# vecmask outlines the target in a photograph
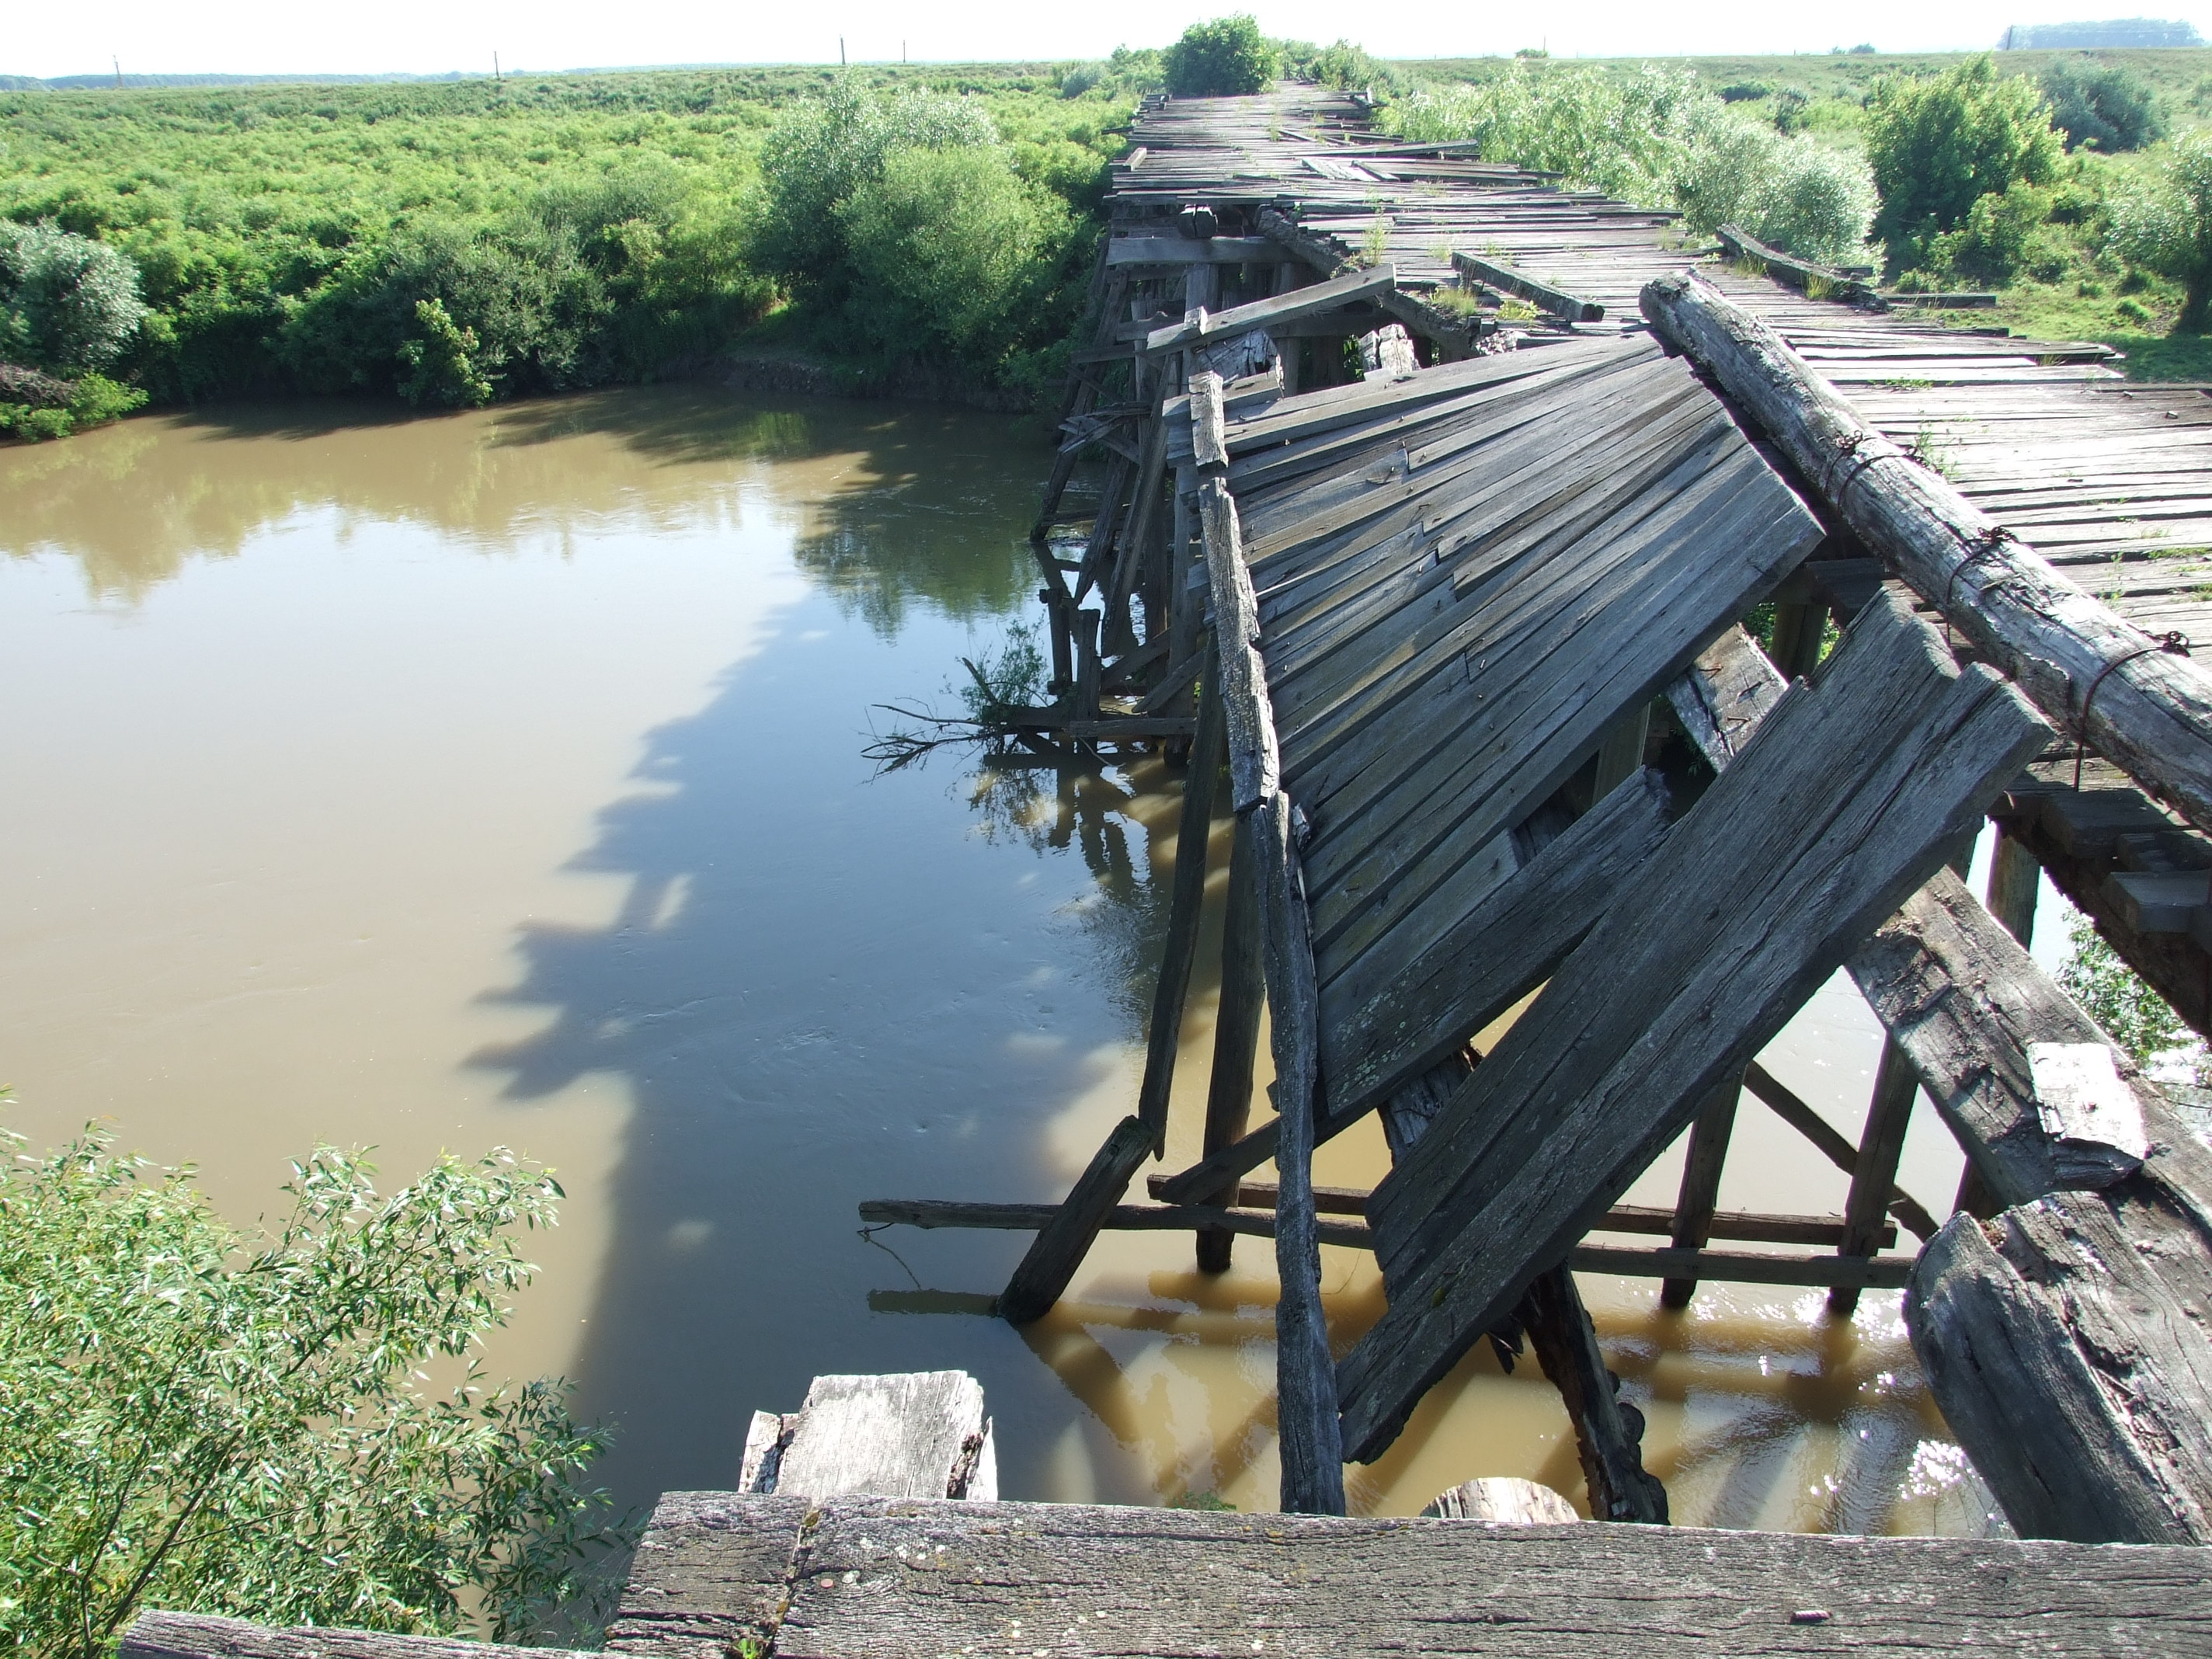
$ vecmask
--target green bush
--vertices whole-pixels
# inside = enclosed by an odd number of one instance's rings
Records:
[[[2183,283],[2185,295],[2176,326],[2180,331],[2202,331],[2207,325],[2208,300],[2212,298],[2212,133],[2198,131],[2177,139],[2152,173],[2115,194],[2111,208],[2113,246],[2132,264]]]
[[[0,362],[0,432],[30,442],[58,438],[83,428],[111,422],[144,405],[149,398],[143,391],[89,372],[74,380],[66,380]]]
[[[1986,193],[1977,199],[1960,229],[1933,239],[1928,245],[1927,262],[1935,274],[1992,287],[2004,287],[2027,270],[2051,277],[2067,262],[2063,249],[2045,228],[2052,204],[2052,192],[2021,181],[2003,191]]]
[[[106,366],[118,356],[137,331],[146,309],[141,299],[137,269],[127,257],[94,240],[62,229],[50,221],[25,225],[0,219],[0,359],[66,376]]]
[[[578,1482],[606,1437],[571,1420],[556,1382],[487,1393],[474,1376],[442,1397],[418,1387],[417,1366],[436,1356],[463,1357],[507,1316],[506,1297],[530,1279],[513,1231],[551,1224],[558,1189],[550,1177],[499,1154],[471,1166],[449,1158],[395,1194],[379,1194],[364,1164],[325,1148],[295,1168],[290,1212],[273,1231],[246,1235],[225,1223],[182,1170],[155,1170],[93,1134],[57,1152],[0,1164],[0,1474],[8,1500],[0,1524],[0,1646],[52,1659],[107,1659],[115,1636],[142,1605],[266,1620],[434,1632],[463,1630],[474,1607],[495,1633],[526,1634],[550,1603],[575,1595],[586,1558],[625,1535],[607,1522],[605,1495]]]
[[[1401,79],[1395,70],[1375,59],[1358,45],[1341,38],[1327,48],[1306,42],[1285,40],[1277,43],[1281,73],[1288,77],[1311,81],[1324,87],[1338,89],[1387,92],[1396,88]]]
[[[1209,97],[1253,94],[1263,90],[1278,73],[1279,54],[1249,14],[1238,14],[1191,25],[1164,53],[1164,66],[1167,92],[1176,97]]]
[[[1735,82],[1721,87],[1719,94],[1723,100],[1730,103],[1763,100],[1771,95],[1772,89],[1765,82],[1753,80]]]
[[[873,97],[848,78],[838,81],[822,99],[803,100],[779,122],[763,146],[762,162],[766,207],[755,247],[760,263],[791,283],[832,300],[841,299],[847,283],[849,246],[836,208],[862,185],[877,178],[891,152],[904,149],[945,149],[994,146],[1000,135],[979,100],[918,92]]]
[[[1000,148],[896,149],[836,208],[856,283],[850,309],[855,327],[886,354],[904,356],[935,350],[970,362],[988,359],[993,344],[1022,332],[1014,313],[1042,300],[1042,288],[1057,269],[1073,228],[1066,207],[1051,193],[1020,179]]]
[[[476,407],[489,403],[494,395],[494,385],[477,369],[472,359],[481,345],[475,330],[454,325],[438,298],[419,301],[415,307],[421,336],[402,343],[395,355],[406,372],[398,383],[399,394],[411,404],[432,404],[451,407]]]
[[[1963,226],[1980,198],[2020,184],[2046,185],[2054,178],[2062,146],[2039,90],[2024,78],[1998,76],[1990,56],[1984,54],[1939,76],[1925,78],[1884,77],[1876,84],[1866,110],[1866,149],[1881,203],[1873,228],[1900,265],[1923,264],[1934,238]]]
[[[2064,134],[2068,149],[2086,144],[2109,153],[2136,149],[2164,136],[2166,123],[2152,87],[2126,68],[2084,58],[2056,61],[2042,74],[2041,89],[2052,107],[2051,124]]]
[[[1809,124],[1811,99],[1808,94],[1799,88],[1785,88],[1776,95],[1772,111],[1772,121],[1777,131],[1786,135],[1802,133]]]

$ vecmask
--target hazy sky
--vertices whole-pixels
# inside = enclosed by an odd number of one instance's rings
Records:
[[[708,62],[836,62],[841,33],[854,60],[899,58],[902,47],[916,60],[1070,58],[1103,55],[1118,44],[1164,45],[1194,18],[1238,9],[1235,0],[1134,0],[1088,5],[988,0],[954,8],[856,0],[831,4],[704,5],[678,0],[384,0],[374,5],[299,4],[297,0],[100,0],[61,5],[9,0],[0,35],[0,72],[48,76],[105,71],[116,56],[126,72],[434,72],[489,68],[495,50],[507,66],[527,70]],[[1990,46],[2008,24],[2146,15],[2186,17],[2212,36],[2212,0],[1966,0],[1946,5],[1875,0],[1850,10],[1733,0],[1672,8],[1622,0],[1589,0],[1563,13],[1468,3],[1360,9],[1300,0],[1252,6],[1270,34],[1327,40],[1344,33],[1347,15],[1363,19],[1350,33],[1379,56],[1466,56],[1543,44],[1558,56],[1818,52],[1867,40],[1884,50],[1937,50]]]

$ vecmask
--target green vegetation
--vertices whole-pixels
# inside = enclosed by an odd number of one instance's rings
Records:
[[[296,1622],[436,1633],[481,1625],[520,1638],[586,1587],[587,1565],[629,1534],[580,1476],[606,1444],[603,1432],[572,1421],[558,1382],[488,1392],[473,1373],[441,1397],[422,1386],[420,1364],[465,1356],[507,1315],[505,1299],[532,1273],[515,1249],[514,1229],[551,1224],[559,1190],[549,1176],[498,1153],[472,1166],[448,1159],[397,1193],[379,1194],[365,1163],[325,1148],[295,1167],[290,1212],[271,1231],[245,1234],[219,1218],[185,1170],[155,1170],[93,1134],[56,1152],[0,1164],[0,1647],[49,1659],[103,1659],[137,1607],[154,1606]]]
[[[2039,89],[2023,78],[1998,76],[1990,57],[1984,54],[1932,79],[1887,79],[1877,82],[1867,107],[1866,149],[1881,204],[1872,228],[1899,264],[1917,268],[1944,256],[1936,239],[1976,219],[1978,224],[1990,218],[1991,198],[2011,198],[2033,211],[2044,204],[2019,187],[2045,185],[2052,180],[2062,148]]]
[[[1191,25],[1164,56],[1166,90],[1176,97],[1207,97],[1251,94],[1261,91],[1280,70],[1280,52],[1276,44],[1261,35],[1255,20],[1250,15],[1235,15]]]
[[[135,266],[112,247],[46,224],[22,225],[0,219],[0,431],[33,438],[64,435],[72,429],[116,417],[146,401],[143,395],[94,373],[113,362],[138,330],[144,313]]]
[[[850,361],[864,376],[919,359],[980,384],[1025,384],[1053,372],[1043,354],[1066,334],[1109,156],[1121,149],[1127,112],[1158,55],[1121,54],[1073,93],[1066,66],[672,72],[449,82],[0,94],[0,222],[70,232],[135,264],[148,314],[106,374],[166,404],[239,393],[360,392],[443,406],[653,377],[743,345],[756,325],[771,343]],[[925,295],[981,276],[988,292],[949,328],[913,333],[915,281],[863,313],[846,303],[890,270],[912,268]],[[46,435],[100,404],[92,392],[25,396],[0,385],[0,416],[27,435]],[[844,168],[815,181],[805,221],[787,211],[806,192],[774,186],[774,162],[827,133],[811,155]],[[874,234],[904,224],[920,239],[901,248],[871,246],[869,269],[837,262],[848,219],[865,214]],[[1018,229],[1019,284],[977,258],[975,239]],[[963,162],[884,169],[890,151],[952,146],[977,152]],[[916,212],[948,203],[961,218],[921,238]],[[46,372],[37,355],[8,344],[0,362]]]
[[[2064,134],[2069,150],[2086,144],[2109,153],[2136,149],[2165,135],[2167,121],[2148,82],[2123,66],[2087,58],[2055,63],[2044,71],[2039,84],[2052,109],[2051,124]]]
[[[2204,329],[2207,319],[2208,290],[2212,290],[2212,132],[2197,131],[2178,142],[2156,173],[2132,180],[2132,187],[2113,203],[2112,216],[2115,246],[2138,266],[2182,283],[2185,291],[2178,325],[2195,332]]]
[[[2099,934],[2087,916],[2073,911],[2069,919],[2069,956],[2057,975],[2061,985],[2131,1057],[2143,1066],[2158,1067],[2161,1075],[2200,1085],[2211,1079],[2212,1060],[2203,1043],[2148,983],[2136,975]]]

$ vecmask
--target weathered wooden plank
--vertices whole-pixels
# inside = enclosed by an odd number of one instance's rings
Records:
[[[1147,1034],[1147,1053],[1136,1115],[1153,1135],[1155,1152],[1164,1146],[1175,1066],[1202,914],[1208,846],[1218,774],[1225,758],[1225,732],[1220,711],[1218,664],[1209,650],[1203,672],[1199,727],[1185,775],[1167,930]]]
[[[1250,866],[1250,842],[1240,835],[1232,840],[1229,891],[1225,894],[1219,995],[1202,1136],[1201,1157],[1211,1157],[1240,1140],[1248,1131],[1252,1105],[1258,1040],[1265,1002],[1265,985],[1259,927],[1257,882]],[[1233,1255],[1232,1236],[1226,1229],[1200,1232],[1195,1246],[1201,1271],[1225,1272]],[[1226,1192],[1233,1178],[1217,1189],[1200,1195],[1200,1201],[1219,1206],[1236,1202]],[[1264,1205],[1271,1215],[1278,1205],[1278,1194],[1271,1190]]]
[[[1982,667],[1956,671],[1934,632],[1886,598],[1861,614],[1821,670],[1788,692],[1741,756],[1669,836],[1639,879],[1565,963],[1370,1205],[1391,1306],[1339,1370],[1347,1449],[1365,1461],[1387,1447],[1422,1392],[1505,1310],[1534,1271],[1560,1257],[1730,1071],[1742,1068],[1818,983],[1920,883],[2020,763],[2048,739],[2048,729],[2010,687]]]
[[[1601,303],[1568,292],[1513,266],[1497,260],[1455,251],[1452,255],[1453,266],[1462,276],[1529,301],[1570,322],[1601,320],[1606,312]]]
[[[1235,237],[1191,238],[1181,236],[1150,236],[1116,234],[1108,241],[1105,255],[1108,265],[1212,264],[1233,264],[1263,261],[1275,256],[1275,245],[1266,238]]]
[[[325,1626],[279,1628],[219,1616],[164,1611],[141,1613],[119,1639],[118,1659],[586,1659],[567,1650],[518,1646],[437,1637],[366,1632]]]
[[[2212,679],[2202,666],[2173,654],[2057,574],[2046,561],[1862,419],[1768,327],[1704,282],[1686,274],[1648,284],[1643,307],[1654,328],[1705,366],[1765,428],[1862,541],[1938,608],[1986,660],[2003,670],[2063,732],[2077,732],[2197,826],[2212,830]]]
[[[1883,297],[1865,280],[1837,269],[1796,258],[1759,241],[1737,226],[1724,223],[1715,234],[1729,255],[1757,264],[1775,279],[1817,298],[1831,298],[1846,303],[1879,309],[1886,304]]]
[[[1147,355],[1189,347],[1212,337],[1237,334],[1311,316],[1388,294],[1396,286],[1395,267],[1386,264],[1346,276],[1152,331],[1143,345]]]
[[[1457,1520],[1336,1518],[1077,1505],[976,1505],[838,1498],[799,1524],[764,1518],[753,1528],[790,1561],[790,1607],[773,1636],[778,1659],[914,1659],[916,1655],[1049,1651],[1066,1659],[1209,1653],[1502,1655],[1553,1659],[1626,1652],[1656,1659],[1745,1659],[1844,1650],[1876,1659],[1990,1649],[2034,1659],[2191,1655],[2212,1647],[2212,1556],[2201,1549],[1923,1538],[1862,1538],[1644,1527],[1497,1526]],[[726,1534],[704,1533],[702,1547],[726,1552]]]
[[[727,1659],[750,1644],[764,1653],[782,1612],[802,1526],[815,1504],[808,1498],[714,1492],[671,1492],[659,1498],[635,1554],[614,1618],[607,1628],[607,1650],[659,1659]],[[471,1643],[468,1655],[438,1656],[436,1659],[468,1659],[478,1650]],[[270,1659],[321,1659],[321,1655],[286,1656]]]
[[[782,1431],[769,1492],[817,1498],[864,1493],[880,1497],[996,1499],[997,1481],[991,1425],[981,1386],[967,1372],[954,1370],[880,1375],[823,1375],[814,1377],[800,1410]]]
[[[1885,1221],[1896,1187],[1896,1174],[1920,1084],[1905,1052],[1893,1040],[1885,1039],[1846,1201],[1846,1232],[1842,1254],[1871,1256],[1875,1249],[1873,1241]],[[1830,1296],[1831,1310],[1847,1316],[1857,1307],[1856,1290],[1839,1285]]]
[[[1492,1525],[1572,1524],[1582,1518],[1565,1498],[1550,1487],[1515,1477],[1483,1477],[1461,1483],[1431,1500],[1421,1511],[1423,1517],[1472,1521]]]

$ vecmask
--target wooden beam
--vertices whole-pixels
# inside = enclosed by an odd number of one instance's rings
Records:
[[[590,1656],[565,1650],[510,1645],[440,1637],[374,1632],[324,1626],[279,1628],[225,1617],[169,1611],[149,1611],[140,1613],[121,1638],[118,1659],[590,1659]]]
[[[1206,340],[1270,327],[1383,295],[1395,289],[1395,267],[1385,264],[1300,289],[1156,330],[1148,334],[1143,347],[1147,355],[1192,347]]]
[[[1723,224],[1715,234],[1729,257],[1759,265],[1773,279],[1815,298],[1832,298],[1842,302],[1875,310],[1887,309],[1886,301],[1869,282],[1841,270],[1797,258],[1761,242],[1735,225]]]
[[[1595,321],[1604,318],[1604,307],[1600,303],[1568,292],[1504,262],[1455,251],[1451,257],[1453,265],[1462,277],[1527,301],[1569,322]]]
[[[1642,1416],[1618,1400],[1618,1381],[1609,1370],[1569,1266],[1562,1264],[1538,1273],[1522,1295],[1516,1316],[1546,1376],[1558,1389],[1577,1432],[1577,1448],[1593,1516],[1598,1520],[1664,1525],[1669,1516],[1664,1485],[1644,1468],[1641,1459]]]
[[[2041,882],[2041,867],[2032,853],[2010,831],[2002,829],[1996,840],[1986,891],[1986,908],[2025,947],[2031,944]]]
[[[1897,1191],[1895,1178],[1919,1085],[1908,1055],[1893,1039],[1885,1039],[1846,1202],[1846,1235],[1841,1252],[1848,1255],[1871,1256],[1875,1252],[1874,1241]],[[1856,1310],[1856,1289],[1838,1285],[1828,1298],[1832,1311],[1845,1316]]]
[[[1109,1136],[1051,1219],[1043,1225],[999,1299],[999,1313],[1010,1323],[1021,1326],[1042,1316],[1065,1291],[1097,1236],[1153,1146],[1152,1132],[1135,1115],[1125,1118]]]
[[[1318,1098],[1318,999],[1291,801],[1279,787],[1280,760],[1259,643],[1256,597],[1243,556],[1235,504],[1218,471],[1200,485],[1200,509],[1220,662],[1234,801],[1256,887],[1277,1091],[1279,1197],[1278,1212],[1277,1406],[1281,1462],[1281,1505],[1285,1511],[1341,1515],[1345,1503],[1331,1353],[1320,1291],[1318,1244],[1310,1170]]]
[[[1105,252],[1107,264],[1115,267],[1135,264],[1182,265],[1195,263],[1233,264],[1266,261],[1274,256],[1274,245],[1265,238],[1234,237],[1199,238],[1118,234],[1109,238]]]
[[[1413,332],[1432,340],[1448,359],[1465,357],[1474,350],[1488,327],[1480,318],[1465,318],[1445,312],[1413,293],[1395,289],[1378,296],[1376,303]],[[1302,229],[1291,218],[1273,208],[1262,208],[1258,216],[1259,227],[1266,235],[1297,254],[1306,264],[1334,278],[1344,271],[1359,270],[1357,263],[1344,257],[1324,240]]]
[[[1225,896],[1219,996],[1203,1133],[1202,1155],[1211,1157],[1243,1138],[1249,1122],[1255,1073],[1256,1050],[1265,1000],[1265,983],[1259,925],[1257,884],[1246,839],[1240,836],[1233,840],[1228,891]],[[1199,1268],[1206,1272],[1226,1272],[1233,1255],[1232,1235],[1226,1230],[1201,1231],[1196,1242]],[[1233,1178],[1195,1200],[1217,1206],[1232,1203]],[[1279,1194],[1271,1188],[1264,1206],[1272,1213],[1279,1203]]]
[[[2201,665],[2160,648],[2160,642],[2066,580],[2044,558],[1871,427],[1764,322],[1687,272],[1645,285],[1642,308],[1656,331],[1703,366],[1756,422],[1861,541],[1944,615],[1984,659],[2017,684],[2063,732],[2081,736],[2197,827],[2212,830],[2212,678]]]
[[[1854,1175],[1858,1163],[1857,1149],[1814,1109],[1755,1061],[1745,1067],[1743,1085],[1808,1140],[1838,1169]],[[1891,1187],[1887,1211],[1922,1239],[1931,1238],[1941,1225],[1926,1208],[1899,1187]]]
[[[1152,1011],[1146,1066],[1139,1089],[1137,1116],[1152,1134],[1155,1156],[1164,1148],[1176,1061],[1202,914],[1212,810],[1218,774],[1225,756],[1225,733],[1220,713],[1218,667],[1207,654],[1199,727],[1184,782],[1168,927]]]
[[[2212,1553],[2197,1547],[2121,1549],[2004,1540],[1841,1536],[1644,1527],[1493,1526],[1470,1521],[1323,1517],[1085,1504],[901,1503],[844,1497],[809,1509],[731,1494],[688,1493],[663,1498],[611,1634],[611,1651],[624,1651],[632,1619],[715,1632],[773,1595],[783,1610],[761,1647],[785,1659],[884,1659],[1045,1647],[1060,1659],[1117,1659],[1139,1653],[1519,1655],[1759,1659],[1844,1650],[1872,1659],[1994,1649],[2026,1659],[2166,1659],[2202,1650]]]
[[[1668,1230],[1675,1249],[1694,1250],[1703,1248],[1712,1237],[1720,1182],[1742,1086],[1740,1076],[1726,1080],[1700,1108],[1692,1126],[1678,1200]],[[1665,1307],[1686,1308],[1695,1295],[1695,1279],[1671,1278],[1662,1285],[1661,1301]]]

